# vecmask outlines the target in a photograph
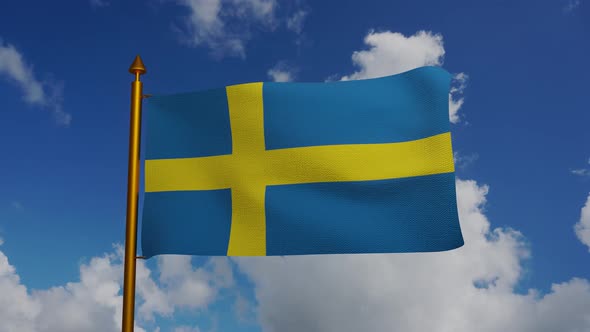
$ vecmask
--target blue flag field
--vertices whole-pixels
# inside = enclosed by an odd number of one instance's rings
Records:
[[[424,252],[450,250],[463,245],[456,204],[455,179],[448,110],[451,74],[438,67],[422,67],[398,75],[366,80],[320,83],[248,83],[200,92],[154,96],[147,100],[145,110],[145,188],[141,240],[143,255],[147,257],[164,254],[255,256],[325,254]]]

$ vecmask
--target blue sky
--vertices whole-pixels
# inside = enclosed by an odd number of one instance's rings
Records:
[[[139,263],[137,325],[146,331],[323,331],[390,330],[392,325],[407,331],[441,330],[502,330],[525,331],[551,330],[572,331],[590,330],[590,285],[590,139],[588,101],[590,6],[585,0],[526,1],[278,1],[274,0],[144,1],[92,0],[4,4],[0,13],[0,150],[2,156],[0,186],[0,331],[116,331],[120,314],[121,256],[116,246],[124,242],[130,76],[127,69],[136,54],[141,54],[148,71],[142,78],[145,93],[175,93],[257,81],[285,80],[314,82],[387,76],[425,65],[438,65],[455,75],[450,103],[460,216],[467,245],[450,254],[229,259],[167,256]]]

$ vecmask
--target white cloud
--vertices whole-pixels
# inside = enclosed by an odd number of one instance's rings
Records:
[[[233,271],[230,264],[230,260],[226,257],[211,257],[205,267],[212,271],[210,281],[217,289],[226,288],[230,288],[234,286],[235,282],[233,275]]]
[[[386,31],[384,32],[375,32],[371,31],[364,39],[364,43],[370,47],[370,50],[355,51],[352,56],[353,63],[360,69],[350,75],[342,77],[342,80],[348,80],[372,78],[396,74],[410,70],[422,66],[435,65],[437,66],[442,64],[445,52],[443,45],[443,36],[426,31],[420,31],[410,37],[406,37],[400,33]]]
[[[577,236],[580,241],[588,247],[590,252],[590,195],[589,195],[586,202],[584,206],[581,210],[580,221],[574,225],[574,229]]]
[[[277,4],[275,0],[232,0],[231,2],[235,7],[232,9],[239,15],[246,18],[253,17],[263,22],[270,23],[274,20],[274,12],[277,7]]]
[[[116,331],[121,323],[122,306],[121,299],[118,295],[120,288],[120,276],[123,272],[120,264],[112,265],[112,258],[108,257],[93,258],[88,265],[83,265],[80,269],[80,282],[74,282],[68,283],[64,286],[53,287],[47,290],[33,291],[33,298],[38,300],[41,305],[41,310],[35,320],[36,324],[46,331]]]
[[[391,331],[393,325],[398,331],[532,331],[584,331],[590,328],[590,282],[581,278],[553,285],[549,294],[542,296],[534,289],[523,295],[515,293],[515,287],[523,273],[523,261],[529,257],[529,249],[519,232],[504,228],[492,229],[484,211],[488,187],[469,180],[457,180],[457,188],[459,213],[465,244],[462,248],[447,252],[380,255],[301,256],[297,257],[237,258],[238,266],[254,281],[260,322],[265,331]]]
[[[211,302],[216,292],[209,285],[207,272],[200,268],[193,269],[190,256],[164,256],[158,258],[160,274],[160,282],[166,286],[166,295],[169,302],[177,306],[192,308],[202,307]]]
[[[364,43],[369,46],[368,50],[355,51],[352,56],[353,64],[360,69],[349,75],[342,76],[341,80],[351,80],[372,78],[398,74],[416,68],[424,66],[442,66],[445,52],[442,35],[426,31],[420,31],[411,36],[407,37],[400,33],[387,31],[383,32],[370,31],[364,39]],[[465,88],[468,77],[465,73],[457,73],[454,77],[449,97],[449,118],[452,123],[459,123],[459,111],[464,102],[462,95]]]
[[[466,87],[466,83],[468,79],[468,75],[464,73],[459,73],[454,75],[450,91],[449,98],[449,117],[451,123],[456,123],[460,122],[460,117],[458,111],[462,106],[464,102],[463,94]]]
[[[20,86],[23,91],[25,101],[32,104],[43,104],[46,98],[43,89],[42,83],[35,78],[31,68],[25,64],[22,56],[12,45],[1,43],[0,46],[0,73],[15,81]]]
[[[121,305],[120,296],[118,296],[120,275],[122,271],[121,264],[113,264],[113,256],[108,256],[94,258],[87,264],[80,266],[80,281],[44,290],[38,290],[28,291],[25,286],[20,283],[20,279],[14,267],[10,265],[6,256],[0,252],[0,316],[0,323],[2,330],[8,332],[17,331],[22,332],[33,331],[37,332],[78,331],[116,331],[121,328],[116,324],[120,321]]]
[[[289,82],[293,80],[292,74],[288,71],[273,68],[269,70],[268,69],[267,75],[275,82]]]
[[[290,72],[276,69],[273,68],[268,71],[268,74],[271,79],[275,82],[289,82],[293,80],[292,75]]]
[[[279,61],[277,64],[267,71],[267,75],[275,82],[289,82],[295,80],[296,68],[290,65],[285,61]]]
[[[303,31],[303,27],[305,19],[308,14],[308,12],[304,10],[298,10],[298,11],[294,13],[291,17],[288,18],[286,23],[288,29],[293,31],[298,34],[299,34]]]
[[[41,309],[39,301],[31,298],[27,293],[26,288],[20,284],[20,279],[16,272],[15,268],[8,263],[8,258],[0,251],[0,294],[3,294],[0,297],[0,323],[4,331],[9,332],[31,332],[35,330],[34,318],[38,315]]]
[[[194,46],[205,44],[218,52],[228,52],[232,55],[244,56],[244,47],[241,40],[227,36],[224,28],[224,24],[219,15],[221,8],[221,0],[214,0],[210,1],[204,0],[181,0],[181,4],[188,7],[190,11],[190,15],[186,21],[187,34],[189,35],[187,42]]]
[[[122,263],[123,249],[118,245],[115,252],[91,259],[89,263],[80,266],[80,281],[73,282],[43,290],[28,290],[21,282],[15,268],[8,262],[8,258],[0,251],[0,319],[0,327],[3,332],[46,332],[95,331],[99,332],[120,331],[122,310],[122,287],[123,267]],[[219,287],[231,287],[233,283],[232,271],[226,258],[218,260],[211,260],[200,269],[193,269],[190,262],[173,256],[160,256],[157,264],[166,269],[161,271],[159,282],[151,276],[151,272],[140,259],[137,263],[137,278],[136,299],[137,305],[136,324],[154,320],[154,315],[171,316],[178,308],[192,309],[203,308],[212,301]],[[136,326],[135,331],[146,332],[141,326]],[[194,327],[185,331],[199,331]]]
[[[267,26],[272,26],[275,20],[274,14],[277,6],[275,0],[180,0],[179,3],[189,9],[190,15],[185,18],[183,33],[185,42],[192,46],[199,46],[204,45],[210,48],[213,55],[219,57],[226,55],[245,58],[245,44],[250,37],[249,30],[250,25],[255,24]]]
[[[144,300],[141,304],[136,306],[137,313],[137,317],[146,321],[153,321],[155,313],[156,314],[167,317],[171,316],[173,314],[174,310],[173,304],[169,302],[168,295],[164,290],[158,286],[157,282],[152,278],[152,274],[142,261],[137,261],[142,263],[137,265],[136,274],[136,294]]]
[[[33,72],[32,66],[26,64],[22,55],[12,44],[5,44],[0,38],[0,75],[19,86],[23,93],[23,97],[26,103],[47,108],[51,110],[58,124],[63,125],[69,125],[71,121],[71,115],[63,111],[62,106],[62,87],[60,84],[43,82],[37,80]]]

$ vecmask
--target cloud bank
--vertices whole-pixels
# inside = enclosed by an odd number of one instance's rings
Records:
[[[565,282],[552,284],[550,293],[543,296],[533,288],[525,294],[516,293],[515,288],[523,273],[523,263],[531,255],[528,247],[520,232],[506,228],[492,228],[484,212],[488,187],[469,180],[457,180],[458,207],[465,243],[464,247],[449,252],[381,255],[361,255],[243,258],[236,259],[241,269],[254,281],[260,322],[265,331],[309,331],[313,332],[336,331],[456,331],[581,331],[590,330],[590,284],[587,280],[575,278]]]
[[[10,264],[7,257],[0,250],[0,320],[0,329],[4,332],[72,332],[76,331],[99,332],[120,331],[122,311],[123,248],[117,245],[114,252],[93,258],[86,264],[81,264],[79,281],[73,282],[43,290],[31,290],[22,284],[14,266]],[[136,332],[147,331],[140,325],[154,322],[156,316],[171,317],[179,310],[195,310],[205,308],[215,300],[219,290],[233,286],[233,274],[226,258],[211,259],[203,266],[196,268],[191,265],[190,256],[162,256],[157,259],[158,265],[157,271],[150,271],[140,259],[137,264],[136,311]],[[195,327],[178,326],[179,331],[198,331]]]

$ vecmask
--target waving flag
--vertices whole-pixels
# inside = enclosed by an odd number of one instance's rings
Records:
[[[146,112],[145,196],[142,223],[142,250],[145,257],[163,254],[251,256],[320,254],[416,252],[449,250],[464,245],[457,216],[453,157],[449,127],[448,102],[450,74],[438,67],[423,67],[397,75],[367,80],[321,83],[251,83],[200,92],[151,97],[148,101]]]

